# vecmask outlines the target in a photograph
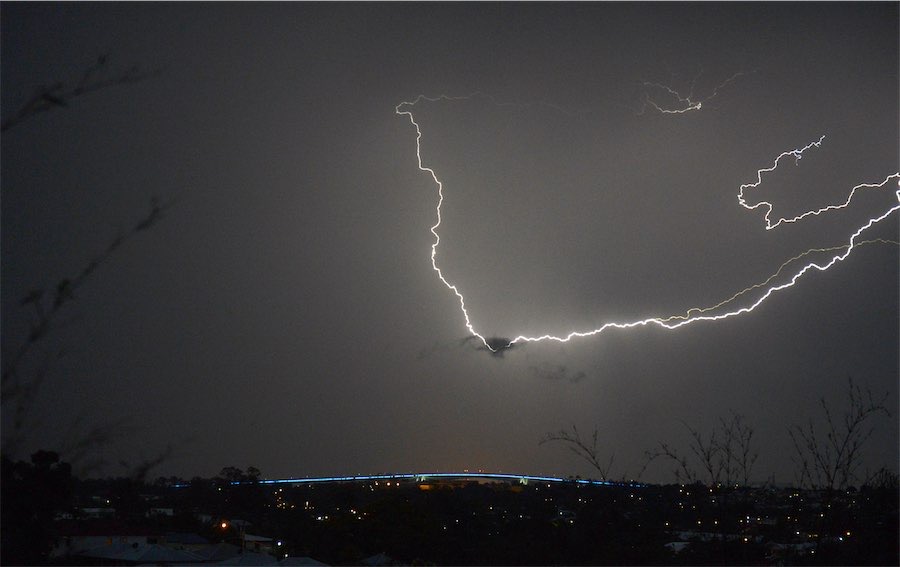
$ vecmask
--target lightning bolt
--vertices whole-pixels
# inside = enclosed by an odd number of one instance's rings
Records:
[[[849,206],[858,189],[882,188],[893,178],[898,174],[889,175],[881,183],[862,183],[852,188],[845,202],[839,204],[829,205],[818,209],[805,212],[792,218],[782,217],[773,223],[770,217],[775,206],[767,201],[761,201],[752,205],[748,204],[744,196],[745,190],[757,188],[762,182],[763,173],[770,173],[776,170],[781,160],[792,155],[797,165],[805,152],[813,148],[820,148],[826,136],[822,135],[818,140],[810,143],[802,148],[784,152],[777,157],[771,167],[757,170],[757,181],[755,182],[741,185],[738,195],[740,205],[750,210],[764,207],[766,211],[764,217],[766,230],[771,230],[784,223],[794,223],[809,216],[817,216],[825,212],[845,208]]]
[[[703,313],[713,311],[731,303],[740,297],[756,289],[764,287],[781,275],[785,268],[797,260],[813,254],[831,252],[848,248],[848,245],[841,245],[824,248],[813,248],[794,256],[782,263],[776,271],[764,281],[750,286],[736,293],[730,297],[712,306],[703,308],[692,308],[686,311],[684,315],[674,315],[660,321],[667,322],[678,319],[690,319],[692,313]],[[900,241],[879,238],[857,242],[856,247],[873,244],[891,244],[900,246]]]
[[[465,306],[465,299],[457,286],[446,279],[436,262],[437,248],[440,243],[440,236],[437,231],[442,222],[441,209],[444,199],[442,182],[438,178],[434,170],[423,165],[421,154],[421,141],[422,133],[419,125],[415,120],[411,110],[401,110],[402,108],[414,106],[423,100],[434,102],[442,100],[450,101],[467,99],[473,96],[453,97],[442,95],[432,98],[421,95],[410,102],[402,102],[395,107],[395,113],[399,115],[406,115],[416,130],[416,151],[418,167],[421,171],[426,172],[431,176],[438,188],[438,202],[436,208],[437,220],[430,230],[434,237],[434,241],[431,247],[431,264],[441,282],[457,296],[465,321],[465,325],[471,335],[477,337],[492,353],[497,351],[488,344],[487,339],[475,330]]]
[[[670,86],[658,83],[644,81],[640,84],[646,88],[666,92],[677,101],[679,108],[664,108],[646,92],[644,96],[644,105],[638,113],[639,115],[643,113],[647,105],[664,114],[683,114],[689,112],[701,110],[704,102],[709,102],[718,96],[720,90],[738,78],[750,73],[740,72],[736,73],[715,87],[710,95],[700,100],[694,100],[694,88],[696,83],[702,71],[692,80],[689,94],[683,97],[677,90]]]
[[[443,185],[433,169],[424,165],[421,154],[421,129],[413,114],[412,108],[423,100],[433,102],[466,100],[476,96],[487,96],[480,93],[464,96],[446,96],[428,97],[421,95],[411,101],[403,101],[395,107],[395,114],[407,117],[416,131],[416,152],[418,168],[430,175],[438,189],[438,202],[436,208],[436,222],[430,229],[434,239],[431,249],[431,264],[439,279],[457,297],[467,330],[492,352],[520,343],[547,341],[567,342],[573,339],[598,335],[610,329],[627,329],[652,325],[672,330],[701,321],[719,321],[751,312],[774,294],[792,287],[807,273],[813,271],[823,272],[847,258],[856,247],[876,243],[900,244],[894,240],[877,239],[857,241],[859,236],[900,209],[900,188],[895,194],[898,204],[870,219],[854,231],[846,244],[824,248],[813,248],[795,256],[782,263],[776,272],[764,281],[745,288],[727,299],[709,307],[688,309],[685,314],[649,318],[627,322],[608,322],[597,328],[583,331],[573,331],[563,336],[547,334],[538,336],[520,335],[510,340],[506,346],[492,345],[488,339],[477,331],[466,308],[465,298],[457,286],[445,277],[437,262],[437,250],[441,240],[438,231],[442,221],[441,210],[444,198]],[[738,194],[738,204],[750,210],[765,206],[766,231],[785,223],[792,223],[809,216],[847,207],[858,189],[883,188],[893,179],[900,186],[900,172],[889,175],[881,183],[865,183],[855,186],[844,203],[809,211],[790,219],[782,218],[773,224],[769,218],[774,206],[765,200],[750,206],[744,198],[744,190],[760,186],[764,173],[770,173],[776,169],[782,159],[792,155],[797,163],[808,149],[821,146],[825,135],[801,148],[782,152],[770,167],[757,170],[757,182],[741,185]],[[826,261],[810,261],[797,270],[785,283],[770,285],[790,264],[811,255],[833,252],[843,250]],[[715,312],[757,288],[765,290],[757,299],[746,306],[720,313]],[[710,98],[723,86],[737,77],[740,72],[718,87]],[[692,103],[688,97],[678,98],[695,106],[703,102]]]

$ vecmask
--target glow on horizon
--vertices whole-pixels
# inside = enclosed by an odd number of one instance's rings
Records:
[[[854,232],[846,244],[829,248],[813,248],[784,262],[775,273],[762,283],[752,285],[736,293],[728,299],[710,307],[695,307],[688,309],[685,315],[674,315],[663,317],[653,317],[627,322],[608,322],[597,328],[583,331],[574,330],[563,336],[547,334],[536,336],[519,335],[509,341],[505,347],[495,348],[490,345],[488,339],[476,330],[467,311],[464,296],[456,284],[451,283],[444,275],[437,262],[437,249],[441,241],[438,231],[442,221],[441,208],[444,198],[443,185],[433,169],[424,165],[421,154],[421,128],[414,118],[412,107],[424,100],[432,102],[466,100],[481,94],[477,93],[469,96],[449,96],[427,97],[421,94],[413,100],[402,102],[395,107],[395,114],[407,116],[416,131],[416,153],[418,168],[431,176],[438,189],[437,221],[430,229],[435,239],[431,247],[431,264],[441,282],[457,296],[468,332],[479,339],[488,350],[495,352],[518,343],[548,341],[567,342],[572,339],[598,335],[609,329],[627,329],[650,325],[672,330],[700,321],[718,321],[751,312],[775,293],[794,286],[802,276],[813,269],[822,272],[847,258],[857,246],[878,241],[894,243],[883,239],[857,242],[857,238],[864,232],[900,209],[900,204],[892,206],[880,215],[871,218]],[[796,164],[802,157],[803,153],[813,147],[820,147],[825,135],[801,148],[782,152],[775,160],[772,166],[757,170],[757,182],[741,185],[738,194],[738,204],[750,210],[765,206],[767,211],[764,217],[768,231],[784,223],[793,223],[809,216],[847,207],[858,189],[884,187],[893,179],[900,181],[900,172],[889,175],[880,183],[865,183],[855,186],[843,204],[832,205],[809,211],[790,219],[782,218],[773,224],[769,218],[774,206],[765,200],[749,206],[744,197],[744,190],[758,187],[762,182],[763,174],[773,172],[784,157],[793,156]],[[811,253],[832,251],[846,249],[823,263],[813,261],[804,265],[785,283],[768,287],[762,295],[748,306],[717,314],[704,315],[724,306],[750,291],[768,285],[788,264]],[[740,72],[718,87],[712,96],[723,86],[737,77]],[[900,203],[900,189],[895,194]]]

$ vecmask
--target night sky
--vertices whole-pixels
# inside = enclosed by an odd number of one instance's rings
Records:
[[[2,340],[4,365],[27,337],[36,314],[19,301],[38,287],[52,291],[148,213],[152,198],[171,205],[158,223],[128,239],[80,288],[21,366],[25,378],[47,370],[19,436],[21,456],[39,448],[71,448],[98,427],[116,423],[112,437],[91,446],[83,461],[104,461],[92,474],[115,474],[172,446],[172,453],[153,474],[211,476],[225,466],[256,466],[268,477],[466,469],[591,476],[591,469],[561,445],[537,444],[546,433],[575,426],[586,433],[599,426],[604,452],[616,454],[613,477],[637,475],[645,452],[663,440],[686,450],[688,437],[682,421],[704,431],[734,410],[755,427],[760,454],[753,478],[794,481],[788,426],[819,415],[819,397],[842,408],[848,378],[887,396],[893,416],[877,418],[864,465],[898,467],[898,245],[866,244],[826,272],[811,272],[746,315],[669,330],[647,326],[559,342],[519,344],[495,357],[468,335],[457,297],[436,277],[430,257],[438,194],[431,176],[417,167],[415,127],[394,107],[419,96],[490,94],[411,106],[422,132],[421,157],[445,185],[437,263],[464,295],[473,326],[486,337],[557,334],[710,306],[775,273],[783,261],[811,248],[843,245],[863,222],[897,204],[895,183],[859,193],[850,207],[766,231],[763,209],[746,210],[737,201],[737,192],[780,154],[825,137],[821,147],[782,162],[751,197],[774,202],[773,219],[843,202],[855,184],[880,182],[898,171],[898,7],[897,3],[609,4],[269,4],[5,3],[2,7],[2,113],[5,120],[42,86],[74,83],[104,54],[106,77],[136,66],[150,75],[136,83],[106,87],[19,122],[2,135]],[[711,99],[698,111],[662,114],[646,102],[676,103],[646,81]],[[898,239],[897,213],[863,237]],[[642,480],[671,481],[671,466],[655,462]],[[17,432],[4,402],[3,436]]]

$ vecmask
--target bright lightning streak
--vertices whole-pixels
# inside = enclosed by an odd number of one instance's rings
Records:
[[[419,169],[430,174],[438,189],[438,201],[436,209],[437,218],[436,222],[430,229],[435,238],[431,248],[431,261],[433,269],[437,274],[439,278],[458,298],[461,310],[464,316],[466,327],[471,334],[481,340],[485,347],[496,353],[496,350],[489,345],[485,337],[477,332],[473,326],[465,306],[465,298],[455,285],[448,281],[444,276],[436,261],[437,248],[440,243],[440,236],[436,230],[442,223],[441,208],[444,199],[442,182],[438,179],[433,169],[424,166],[421,155],[421,140],[422,134],[419,125],[415,121],[411,110],[401,110],[402,107],[411,107],[423,100],[434,102],[441,100],[458,100],[470,98],[470,96],[462,97],[451,97],[444,95],[435,98],[431,98],[421,95],[411,102],[402,102],[395,107],[395,113],[399,115],[407,115],[411,123],[416,128],[416,152]]]
[[[741,185],[738,195],[738,201],[744,207],[751,210],[761,207],[767,209],[764,217],[766,230],[771,230],[784,223],[793,223],[812,215],[817,216],[825,212],[845,208],[849,206],[858,189],[882,188],[893,178],[897,177],[897,174],[889,175],[881,183],[863,183],[852,188],[844,203],[826,206],[818,209],[805,212],[792,218],[782,217],[773,223],[770,218],[774,205],[767,201],[761,201],[753,205],[748,204],[744,197],[744,191],[748,189],[756,189],[762,182],[762,174],[772,172],[778,167],[780,160],[792,155],[797,165],[805,152],[812,148],[820,148],[825,138],[824,134],[818,140],[811,143],[802,148],[784,152],[777,157],[771,167],[757,170],[757,182]]]
[[[778,270],[762,282],[750,286],[736,293],[730,297],[712,306],[704,308],[691,308],[683,315],[676,315],[660,320],[666,322],[676,319],[690,319],[692,313],[702,313],[714,311],[734,301],[740,297],[756,289],[762,288],[769,284],[781,274],[787,266],[798,260],[811,254],[831,252],[848,248],[848,245],[840,245],[826,248],[816,248],[810,249],[789,259],[782,263]],[[857,247],[870,244],[891,244],[900,246],[900,241],[877,238],[856,243]]]
[[[424,100],[432,102],[466,100],[475,95],[453,97],[444,95],[432,98],[421,95],[412,101],[402,102],[395,107],[395,114],[406,115],[416,130],[416,153],[419,170],[429,173],[438,188],[438,202],[436,208],[437,221],[431,228],[434,239],[431,249],[431,263],[440,280],[457,296],[465,321],[465,325],[471,335],[478,338],[492,353],[518,343],[548,341],[567,342],[572,339],[598,335],[609,329],[624,329],[652,325],[672,330],[700,321],[718,321],[751,312],[774,294],[794,286],[799,279],[812,269],[823,272],[847,258],[856,247],[875,242],[894,243],[898,242],[878,239],[857,242],[858,237],[877,223],[881,222],[900,209],[900,189],[895,192],[898,203],[879,215],[870,219],[853,233],[847,244],[828,248],[811,249],[784,262],[774,274],[764,281],[739,291],[731,297],[711,307],[689,309],[685,315],[674,315],[666,317],[654,317],[628,322],[608,322],[595,329],[584,331],[573,331],[564,336],[549,335],[532,336],[518,335],[505,346],[494,345],[475,329],[465,305],[465,299],[457,286],[446,279],[437,263],[437,249],[440,243],[440,236],[437,230],[442,223],[441,208],[444,199],[443,185],[433,169],[424,165],[421,155],[421,128],[414,118],[412,107]],[[777,157],[771,167],[758,170],[756,183],[741,185],[738,197],[739,204],[750,210],[762,206],[768,208],[765,217],[767,231],[785,222],[796,222],[810,215],[818,215],[823,212],[847,207],[858,188],[883,188],[891,179],[897,179],[900,187],[900,172],[890,175],[878,184],[863,183],[853,188],[844,204],[832,205],[804,213],[791,219],[782,218],[772,225],[769,217],[774,205],[764,201],[751,206],[745,202],[743,195],[745,189],[758,187],[762,182],[762,174],[775,171],[781,159],[792,155],[798,162],[805,151],[813,147],[819,147],[824,139],[824,134],[819,140],[799,149],[784,152]],[[766,288],[764,293],[748,306],[722,313],[705,315],[729,304],[741,296],[755,289],[765,288],[791,263],[810,254],[832,252],[838,250],[845,250],[823,263],[813,261],[806,264],[790,277],[787,282]],[[718,87],[710,98],[723,86],[737,77],[740,72]],[[675,94],[682,100],[690,102],[688,98],[683,98]]]
[[[793,286],[804,274],[813,269],[824,272],[836,263],[845,260],[857,245],[856,238],[877,223],[882,221],[888,217],[894,212],[900,209],[900,204],[891,208],[880,216],[871,219],[865,224],[854,232],[843,254],[835,255],[831,260],[824,264],[813,262],[807,264],[801,269],[786,283],[768,288],[764,294],[749,306],[732,311],[716,315],[703,315],[682,320],[676,323],[670,323],[671,318],[650,318],[627,323],[607,323],[596,329],[583,332],[574,331],[563,337],[544,335],[537,337],[518,336],[512,340],[511,345],[520,342],[534,342],[546,340],[551,340],[559,342],[567,342],[573,338],[587,337],[597,335],[610,328],[625,329],[652,324],[671,330],[700,321],[716,321],[751,312],[773,294]],[[895,195],[900,203],[900,190]]]

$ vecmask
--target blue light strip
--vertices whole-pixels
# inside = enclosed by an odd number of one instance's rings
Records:
[[[582,479],[568,479],[560,477],[539,476],[501,473],[437,472],[429,473],[407,473],[372,475],[344,476],[315,477],[277,479],[266,479],[255,481],[260,484],[303,484],[328,483],[404,480],[411,480],[426,481],[430,479],[497,479],[527,482],[571,483],[583,485],[626,487],[639,488],[645,486],[640,483]],[[254,481],[232,481],[232,485],[247,484],[253,484]],[[188,486],[188,483],[173,485],[177,488]]]

